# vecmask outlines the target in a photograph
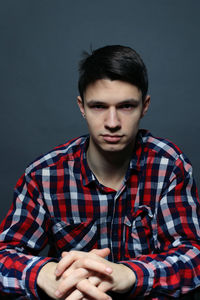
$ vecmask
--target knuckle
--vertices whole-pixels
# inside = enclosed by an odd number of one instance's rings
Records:
[[[85,257],[83,260],[83,266],[88,268],[89,267],[90,268],[93,262],[94,261],[90,259],[92,258]]]
[[[79,252],[78,250],[73,250],[75,249],[71,250],[70,249],[69,254],[70,254],[74,257],[78,256]]]
[[[66,256],[68,253],[69,252],[63,251],[61,255],[62,258]]]
[[[83,277],[88,275],[88,271],[87,270],[83,268],[80,268],[76,270],[76,272],[79,277]]]
[[[62,276],[63,279],[65,279],[69,276],[68,275],[65,271]]]
[[[83,292],[88,290],[87,284],[88,280],[86,279],[82,279],[84,280],[79,281],[76,286],[79,290]]]
[[[100,282],[100,278],[94,276],[90,276],[88,279],[91,284],[97,286],[98,286],[98,285],[101,281]]]
[[[87,266],[88,264],[88,258],[83,258],[81,262],[82,262],[83,266]]]
[[[75,256],[75,250],[72,250],[68,253],[73,257]]]

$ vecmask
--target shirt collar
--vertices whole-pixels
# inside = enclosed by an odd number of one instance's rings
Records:
[[[139,130],[136,139],[135,148],[133,152],[132,158],[130,162],[129,167],[130,169],[134,169],[140,172],[144,165],[144,147],[143,138],[144,130]],[[145,132],[146,134],[146,131]]]
[[[86,136],[85,143],[83,143],[81,151],[81,171],[83,183],[85,186],[96,180],[94,175],[89,167],[88,163],[87,162],[87,156],[86,154],[89,143],[89,136]]]

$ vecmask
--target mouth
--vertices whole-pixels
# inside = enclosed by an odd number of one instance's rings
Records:
[[[112,143],[116,143],[120,141],[122,137],[122,135],[113,135],[105,134],[107,135],[102,135],[105,142]]]

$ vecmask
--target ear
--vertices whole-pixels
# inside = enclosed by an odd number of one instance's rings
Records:
[[[79,95],[77,98],[77,103],[81,112],[82,116],[85,118],[85,113],[84,104],[82,99]]]
[[[150,103],[150,95],[147,95],[143,103],[142,114],[141,113],[141,118],[145,116],[144,115],[147,113]]]

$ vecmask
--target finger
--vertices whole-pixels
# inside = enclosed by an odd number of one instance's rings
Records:
[[[83,294],[83,293],[76,289],[76,290],[72,292],[69,296],[64,299],[67,300],[94,300],[93,296],[92,298]]]
[[[100,257],[105,257],[109,255],[110,253],[110,249],[108,248],[105,248],[101,249],[93,249],[89,252],[94,253],[97,255],[102,256]],[[64,257],[70,253],[65,251],[63,253],[62,251],[61,257]]]
[[[95,249],[91,250],[91,253],[93,253],[104,258],[105,257],[109,255],[110,253],[110,249],[108,248],[104,248],[102,249]]]
[[[96,273],[99,273],[105,275],[110,275],[112,272],[112,268],[107,265],[106,266],[106,261],[96,261],[95,258],[91,257],[84,257],[74,262],[63,274],[64,277],[66,277],[70,275],[75,269],[83,268],[89,270],[87,271],[92,271]]]
[[[107,291],[112,289],[113,287],[113,282],[111,280],[109,281],[110,280],[106,280],[99,283],[101,284],[98,285],[98,289],[104,292],[108,292]]]
[[[70,253],[65,251],[61,253],[61,257],[63,257],[67,255],[69,254],[67,253]]]
[[[101,249],[93,249],[89,252],[94,253],[97,255],[102,256],[100,257],[105,257],[109,255],[110,253],[110,249],[108,248],[105,248]],[[62,251],[61,257],[66,257],[64,256],[68,255],[69,252],[64,251],[63,253]]]
[[[112,273],[112,269],[108,266],[104,263],[106,263],[101,256],[100,256],[95,253],[98,253],[102,255],[106,255],[111,251],[107,248],[103,249],[97,249],[92,251],[88,253],[79,251],[73,251],[69,252],[66,254],[64,254],[64,256],[57,265],[55,272],[55,274],[57,277],[62,275],[65,270],[68,271],[66,275],[69,275],[72,269],[73,270],[76,268],[81,268],[81,267],[90,269],[91,270],[102,273],[103,274],[108,274]]]
[[[83,252],[77,251],[73,251],[69,252],[63,252],[63,256],[59,262],[58,263],[55,271],[55,275],[57,276],[61,276],[62,273],[70,266],[71,266],[74,261],[79,257],[81,257],[82,253]]]
[[[65,278],[62,276],[57,289],[55,293],[55,296],[60,298],[68,294],[71,294],[71,291],[77,287],[75,286],[79,283],[78,282],[86,278],[90,275],[88,271],[85,269],[77,269],[69,276]]]
[[[90,276],[88,279],[92,285],[93,284],[94,286],[98,286],[101,282],[101,279],[99,277],[95,276]]]
[[[101,300],[110,300],[111,298],[105,293],[97,288],[97,287],[90,283],[90,281],[88,279],[84,279],[77,284],[76,288],[84,294],[92,298],[92,299]]]
[[[84,296],[82,292],[76,289],[76,290],[73,291],[70,295],[65,298],[65,300],[83,300],[84,298]]]

